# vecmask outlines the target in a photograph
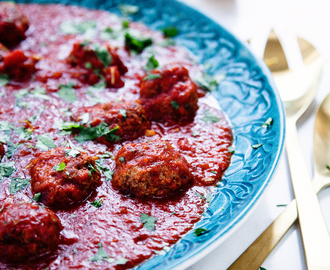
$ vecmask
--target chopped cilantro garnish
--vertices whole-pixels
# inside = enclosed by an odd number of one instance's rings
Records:
[[[198,237],[199,236],[200,236],[209,232],[209,230],[207,229],[202,228],[198,228],[194,230],[194,235]]]
[[[127,117],[127,111],[124,109],[119,109],[119,113],[124,117],[125,120]]]
[[[92,68],[92,64],[90,62],[86,62],[85,64],[85,68],[90,69]]]
[[[4,144],[8,142],[9,142],[10,139],[8,135],[0,135],[0,142]]]
[[[62,162],[58,164],[53,167],[54,170],[59,172],[64,170],[66,166],[67,165],[63,162]]]
[[[148,72],[146,77],[143,78],[143,81],[156,79],[157,78],[161,78],[163,77],[159,74],[150,73]]]
[[[207,204],[208,202],[209,204],[212,200],[214,196],[213,197],[212,193],[207,193],[205,197],[206,197]]]
[[[270,116],[262,125],[261,127],[266,128],[267,128],[272,125],[273,121],[273,120]]]
[[[19,136],[19,138],[24,140],[28,140],[32,139],[31,133],[32,135],[32,131],[31,129],[27,129],[22,126],[21,126],[17,128],[16,127],[15,131]]]
[[[121,157],[120,156],[119,161],[124,162],[125,162],[125,158],[124,157]]]
[[[104,161],[105,163],[105,158],[107,158],[111,157],[111,154],[108,152],[106,152],[102,155],[98,155],[99,159],[95,161],[96,165],[100,171],[101,170],[102,170],[106,179],[106,181],[108,181],[112,180],[113,175],[113,171],[109,168],[103,165]]]
[[[22,89],[15,93],[14,95],[17,99],[21,99],[23,98],[29,94],[29,88],[25,88],[23,89]]]
[[[115,263],[117,265],[125,265],[126,264],[128,260],[125,258],[120,258],[116,260]]]
[[[200,135],[200,132],[198,131],[193,131],[192,134],[192,136],[196,137],[196,136]]]
[[[99,82],[91,86],[89,86],[88,90],[103,91],[106,87],[106,82],[102,80],[102,81]]]
[[[154,231],[155,229],[155,223],[157,219],[156,217],[152,217],[144,213],[141,213],[140,217],[140,221],[142,222],[144,226],[147,230]]]
[[[42,87],[38,86],[32,91],[31,92],[31,93],[33,97],[40,98],[45,100],[49,100],[49,96],[46,95],[46,89]]]
[[[79,155],[80,155],[80,151],[79,151],[75,149],[66,149],[65,152],[65,156],[68,156],[75,157]]]
[[[202,199],[206,199],[203,195],[198,192],[194,192],[196,193],[194,194]]]
[[[228,147],[228,152],[230,153],[234,153],[235,151],[235,146],[234,145],[230,145],[232,146]]]
[[[171,27],[167,27],[162,29],[163,33],[165,36],[166,37],[174,37],[178,34],[178,30],[177,27],[173,26],[169,26]]]
[[[71,103],[78,100],[76,95],[73,89],[74,84],[70,84],[66,85],[60,85],[60,88],[57,93],[59,96],[59,97],[68,102]]]
[[[219,84],[221,80],[223,80],[225,76],[222,74],[215,76],[211,76],[210,74],[204,73],[203,73],[202,77],[196,78],[195,79],[196,83],[205,90],[209,91],[213,91],[217,89]]]
[[[107,67],[108,66],[111,64],[112,60],[111,54],[110,53],[106,47],[102,46],[98,43],[95,43],[91,45],[92,50],[94,51],[97,56],[97,57],[102,64]]]
[[[96,21],[85,21],[81,22],[75,21],[64,21],[66,22],[62,22],[60,26],[60,30],[65,34],[81,34],[85,33],[88,29],[92,29],[96,27]]]
[[[146,65],[145,70],[150,71],[148,70],[152,70],[158,67],[159,65],[159,63],[155,58],[153,54],[148,60],[148,61]]]
[[[34,197],[31,199],[37,202],[40,201],[41,193],[39,192],[37,193],[35,193]]]
[[[263,145],[264,144],[261,143],[252,145],[250,146],[254,149],[257,149]]]
[[[9,134],[9,133],[13,128],[14,130],[14,128],[13,124],[5,121],[0,121],[0,131],[4,131],[8,136]]]
[[[9,82],[9,76],[6,74],[0,74],[0,87],[3,86],[7,85]]]
[[[122,27],[125,29],[129,28],[129,21],[125,20],[122,22]]]
[[[10,193],[13,194],[14,194],[19,191],[23,189],[30,184],[30,180],[29,179],[19,178],[12,178],[11,180],[10,189]]]
[[[218,173],[216,171],[212,171],[210,172],[216,175]]]
[[[11,175],[15,170],[15,162],[7,162],[5,163],[0,163],[0,181],[1,181],[3,177],[10,177]]]
[[[288,205],[286,204],[279,204],[275,206],[279,207],[286,207]]]
[[[125,46],[135,53],[140,53],[147,47],[151,45],[152,45],[152,39],[150,38],[133,36],[132,34],[128,33],[126,33],[125,36]]]
[[[119,5],[118,6],[118,7],[124,17],[125,16],[132,15],[138,12],[139,11],[139,7],[134,5],[125,4],[121,4]]]
[[[171,101],[171,105],[175,110],[179,109],[179,105],[178,102],[174,101]]]
[[[94,256],[89,260],[92,262],[102,262],[102,260],[107,260],[107,261],[111,260],[111,259],[105,251],[103,249],[101,241],[99,244],[98,242],[98,247],[99,247],[97,252],[95,256]]]
[[[221,120],[220,119],[218,116],[214,115],[209,111],[207,110],[204,111],[204,117],[200,120],[203,120],[205,122],[215,123]]]
[[[85,113],[80,116],[81,120],[81,124],[87,124],[89,120],[90,116],[89,113]]]
[[[100,208],[102,205],[102,200],[101,199],[98,199],[94,200],[92,203],[91,201],[91,205],[97,208]]]
[[[13,153],[22,145],[18,144],[15,144],[10,141],[8,141],[8,148],[6,153],[6,157],[9,158],[13,155]]]
[[[38,136],[38,140],[35,146],[36,148],[44,150],[48,150],[50,148],[55,148],[56,146],[53,141],[53,140],[49,135],[45,134]]]

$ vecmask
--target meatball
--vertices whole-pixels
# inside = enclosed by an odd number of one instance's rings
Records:
[[[150,123],[146,118],[145,113],[143,107],[139,104],[135,102],[111,102],[103,104],[98,104],[94,106],[81,108],[73,117],[76,122],[81,120],[81,115],[85,113],[89,113],[90,126],[94,127],[99,125],[103,122],[107,124],[110,130],[114,130],[115,131],[108,136],[99,138],[98,141],[106,143],[107,142],[118,141],[133,140],[144,134],[146,130],[150,128]]]
[[[42,208],[35,204],[25,203],[6,203],[0,213],[0,260],[6,263],[17,263],[24,262],[27,260],[34,260],[50,253],[56,249],[59,243],[60,233],[63,228],[59,219],[54,212],[46,208]]]
[[[5,154],[5,150],[3,145],[4,144],[0,142],[0,161],[2,159]]]
[[[29,23],[27,19],[18,6],[12,2],[1,2],[0,5],[0,42],[4,44],[5,46],[12,47],[18,44],[26,38],[25,32],[29,27]]]
[[[152,79],[148,79],[148,76],[143,79],[140,85],[141,104],[145,109],[148,119],[161,122],[167,122],[182,123],[192,121],[198,108],[197,104],[198,100],[197,85],[190,79],[187,68],[180,66],[170,66],[170,68],[162,70],[163,71],[155,70],[151,71],[150,74],[156,77]]]
[[[113,177],[112,182],[113,187],[119,190],[125,194],[129,193],[141,198],[160,198],[167,197],[187,187],[192,180],[192,176],[185,158],[180,154],[169,144],[158,139],[153,141],[144,143],[129,143],[123,146],[116,155],[116,166]]]
[[[92,157],[85,153],[81,152],[77,155],[69,155],[70,148],[58,147],[42,154],[32,162],[31,173],[31,187],[33,194],[40,193],[40,201],[50,207],[58,209],[63,209],[79,203],[85,200],[97,187],[101,185],[101,174],[95,166],[95,158]]]
[[[99,79],[98,75],[102,75],[105,77],[105,81],[108,87],[120,88],[124,86],[124,83],[121,78],[121,75],[123,75],[128,71],[126,66],[123,63],[116,52],[116,50],[111,48],[107,45],[102,45],[95,43],[84,42],[82,43],[75,43],[71,52],[67,59],[67,60],[71,65],[81,67],[80,73],[80,80],[81,80],[90,84],[95,84]],[[95,70],[98,70],[99,74],[95,74]]]
[[[35,55],[28,55],[21,50],[7,51],[2,47],[2,53],[0,53],[0,74],[5,73],[12,79],[16,81],[23,81],[27,80],[31,78],[32,74],[36,72],[35,64],[39,61],[39,57]]]

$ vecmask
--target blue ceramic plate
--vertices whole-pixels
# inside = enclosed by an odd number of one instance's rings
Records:
[[[270,73],[265,64],[254,57],[247,47],[216,23],[193,9],[173,0],[93,0],[59,0],[55,1],[41,0],[21,0],[16,2],[57,3],[79,5],[90,8],[103,9],[119,14],[118,5],[123,4],[135,5],[139,7],[138,12],[131,16],[132,20],[143,22],[152,29],[158,29],[174,25],[178,27],[179,35],[174,38],[177,43],[189,49],[197,58],[200,63],[210,66],[209,72],[214,75],[225,74],[225,78],[220,84],[217,90],[212,93],[229,118],[233,126],[235,150],[231,164],[218,188],[213,200],[205,213],[203,219],[195,225],[208,229],[209,233],[196,237],[191,231],[165,255],[159,255],[141,265],[136,269],[167,269],[187,267],[194,261],[200,252],[204,254],[210,244],[218,243],[234,230],[243,218],[247,216],[259,199],[270,182],[273,175],[283,148],[284,140],[284,110]],[[273,121],[269,127],[262,126],[270,117]],[[252,147],[257,145],[261,147]]]

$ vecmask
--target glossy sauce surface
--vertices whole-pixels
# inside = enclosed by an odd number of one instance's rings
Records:
[[[161,66],[171,63],[177,63],[186,67],[191,77],[200,72],[200,68],[183,48],[173,46],[165,47],[159,45],[165,40],[160,32],[152,32],[140,24],[131,22],[129,27],[153,39],[155,45],[134,57],[124,47],[124,42],[122,37],[111,40],[102,40],[100,33],[107,27],[122,30],[122,22],[119,18],[104,11],[87,10],[82,8],[56,5],[20,5],[30,24],[26,38],[16,48],[32,55],[37,55],[41,58],[36,65],[37,71],[33,76],[33,80],[18,82],[12,81],[7,85],[0,88],[2,95],[0,99],[0,121],[10,122],[15,128],[9,131],[11,143],[20,145],[10,158],[4,157],[1,162],[15,162],[15,172],[9,177],[4,177],[0,184],[0,204],[6,201],[20,202],[25,201],[30,202],[33,196],[30,185],[12,195],[10,191],[11,180],[16,177],[31,178],[28,164],[46,150],[36,148],[39,135],[48,134],[56,146],[64,146],[73,145],[81,147],[90,155],[95,156],[109,152],[111,157],[103,158],[102,166],[112,170],[116,167],[114,158],[119,149],[129,141],[107,145],[91,141],[79,144],[72,135],[59,134],[58,123],[72,121],[68,112],[75,112],[81,107],[93,105],[100,101],[134,101],[139,99],[139,87],[141,79],[146,75],[145,66],[149,57],[153,54]],[[62,232],[62,242],[56,252],[49,260],[16,266],[12,269],[46,269],[118,269],[132,268],[165,248],[175,243],[199,221],[208,204],[206,198],[229,165],[231,155],[228,150],[232,140],[230,127],[223,113],[205,104],[204,92],[199,90],[199,108],[193,121],[183,125],[170,125],[166,123],[151,122],[152,133],[134,140],[133,142],[143,142],[161,139],[169,143],[187,159],[193,178],[193,185],[183,193],[174,198],[159,200],[144,200],[124,195],[114,189],[102,172],[102,184],[91,197],[74,209],[56,211],[64,228]],[[83,21],[97,21],[96,30],[93,41],[102,43],[106,42],[112,47],[118,47],[117,53],[129,71],[122,77],[126,85],[121,88],[106,88],[101,91],[90,89],[90,85],[77,79],[81,70],[67,63],[66,58],[70,53],[75,42],[83,42],[86,38],[86,34],[66,35],[59,30],[61,23],[72,20]],[[74,90],[77,100],[73,102],[64,101],[58,94],[60,86],[74,83]],[[47,98],[28,94],[18,98],[19,91],[26,88],[33,89],[37,86],[43,87]],[[142,213],[157,218],[154,230],[147,230],[139,219]],[[31,131],[31,139],[22,138],[14,129],[20,127]],[[93,260],[100,249],[100,244],[111,259]],[[101,198],[102,206],[97,208],[90,203]],[[207,120],[209,114],[214,115],[217,121]],[[9,269],[8,265],[0,263],[0,269]]]

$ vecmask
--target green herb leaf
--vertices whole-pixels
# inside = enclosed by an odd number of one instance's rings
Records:
[[[153,54],[148,60],[148,61],[146,65],[145,70],[150,71],[148,70],[152,70],[158,67],[159,65],[159,63],[155,58]]]
[[[66,166],[67,165],[63,162],[62,162],[58,164],[53,167],[54,170],[59,172],[64,170]]]
[[[89,86],[88,90],[95,91],[103,91],[106,87],[106,82],[102,80],[103,81],[101,81],[97,83],[92,86]]]
[[[71,103],[78,100],[76,95],[72,87],[74,86],[71,84],[67,84],[69,85],[61,85],[59,91],[57,93],[59,96],[61,98],[67,102]]]
[[[196,237],[200,236],[209,232],[209,230],[207,229],[202,228],[198,228],[194,230],[194,234]]]
[[[143,81],[157,79],[157,78],[161,78],[163,77],[159,74],[150,73],[148,72],[146,77],[143,78]]]
[[[13,124],[5,121],[0,121],[0,131],[4,131],[8,136],[10,132],[10,131],[14,129],[14,128]]]
[[[10,141],[8,141],[8,148],[6,153],[6,157],[9,158],[13,155],[13,153],[22,145],[18,144],[15,144]]]
[[[234,145],[232,145],[228,147],[228,152],[231,153],[235,153],[235,149],[236,150]]]
[[[203,120],[205,122],[215,123],[221,120],[220,119],[218,116],[213,115],[210,111],[206,110],[204,112],[204,117],[200,120]]]
[[[132,51],[137,53],[141,53],[145,48],[151,45],[152,45],[152,40],[153,39],[140,36],[140,37],[135,36],[131,35],[133,34],[127,33],[125,35],[125,46],[128,48]]]
[[[138,12],[139,11],[139,7],[134,5],[124,4],[120,4],[118,7],[121,12],[123,15],[124,16],[132,15]]]
[[[75,157],[81,154],[80,151],[79,151],[75,149],[66,149],[65,152],[65,156],[68,156]]]
[[[180,106],[179,106],[178,102],[174,101],[171,101],[171,105],[175,110],[179,109]]]
[[[32,91],[31,92],[32,96],[38,98],[45,99],[43,100],[48,100],[50,99],[49,96],[46,95],[46,89],[42,87],[38,86]]]
[[[9,82],[9,76],[6,74],[0,74],[0,87],[3,86],[7,85]]]
[[[105,251],[103,249],[101,241],[99,244],[98,242],[98,247],[99,247],[97,252],[95,256],[90,259],[91,262],[102,262],[102,260],[107,260],[107,262],[110,258],[111,259]]]
[[[50,148],[55,148],[56,146],[53,141],[53,140],[49,135],[45,134],[38,136],[38,140],[35,146],[37,148],[43,150],[48,150]]]
[[[267,128],[272,125],[273,121],[273,120],[270,116],[262,125],[261,127],[263,128]]]
[[[212,193],[207,193],[205,197],[206,197],[207,204],[208,203],[210,203],[212,201],[213,197],[214,197]]]
[[[85,21],[81,22],[75,21],[66,21],[61,23],[60,28],[61,32],[65,34],[82,34],[86,32],[90,29],[96,28],[96,21]]]
[[[101,63],[106,67],[107,67],[111,64],[112,60],[111,54],[110,53],[106,47],[102,46],[98,43],[95,43],[91,45],[92,50],[94,51],[98,58]]]
[[[91,205],[92,205],[97,208],[100,208],[102,205],[102,200],[101,199],[98,199],[94,200],[92,203],[91,201]]]
[[[32,138],[32,131],[29,129],[27,129],[22,126],[21,126],[17,128],[16,127],[15,131],[19,136],[20,139],[27,140],[31,140]]]
[[[257,149],[263,145],[262,143],[258,143],[260,144],[251,145],[251,146],[253,149]]]
[[[39,192],[40,193],[35,193],[35,194],[32,199],[33,200],[37,202],[40,201],[41,193]]]
[[[121,157],[120,156],[119,161],[124,162],[125,162],[125,158],[124,157]]]
[[[125,258],[119,258],[116,262],[115,260],[115,264],[118,265],[124,265],[129,261]]]
[[[125,29],[129,28],[129,23],[130,25],[129,21],[125,20],[122,22],[122,27]]]
[[[9,136],[7,135],[0,135],[0,142],[4,144],[8,143],[10,140]]]
[[[127,117],[127,111],[124,109],[119,109],[119,113],[124,117],[125,120]]]
[[[154,231],[155,229],[155,223],[157,219],[156,217],[152,217],[144,213],[141,213],[140,217],[140,221],[144,224],[144,226],[147,230]]]
[[[196,193],[194,194],[202,199],[206,199],[203,195],[198,192],[194,192]]]
[[[175,37],[178,33],[179,32],[177,28],[178,27],[172,26],[168,27],[162,29],[163,33],[165,36],[166,37]]]
[[[196,137],[200,135],[200,132],[198,131],[193,131],[192,134],[192,136]]]
[[[221,80],[225,79],[225,75],[221,74],[216,76],[211,76],[210,74],[204,73],[203,73],[202,77],[196,78],[195,77],[195,82],[206,91],[213,91],[217,89]]]
[[[18,91],[18,92],[13,95],[18,99],[21,99],[28,95],[29,93],[30,88],[25,88]]]
[[[10,193],[13,194],[14,194],[19,191],[23,189],[30,184],[30,180],[29,179],[19,178],[12,178],[11,180],[10,189]]]
[[[4,163],[0,163],[0,181],[1,181],[3,177],[10,177],[12,173],[16,170],[15,167],[15,162],[8,162]]]

